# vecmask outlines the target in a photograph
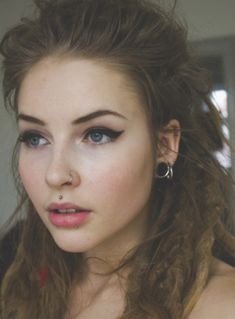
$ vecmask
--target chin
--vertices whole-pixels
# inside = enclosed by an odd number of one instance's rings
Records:
[[[83,253],[90,249],[87,244],[88,244],[87,240],[85,243],[84,240],[81,240],[81,237],[76,234],[75,235],[73,231],[63,231],[59,234],[51,234],[57,246],[62,250],[69,253]]]

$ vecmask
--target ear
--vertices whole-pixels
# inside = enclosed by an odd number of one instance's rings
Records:
[[[178,156],[179,147],[181,135],[180,130],[180,125],[178,121],[179,120],[172,119],[168,124],[161,129],[158,135],[157,159],[157,163],[163,162],[167,162],[171,164],[173,166]]]

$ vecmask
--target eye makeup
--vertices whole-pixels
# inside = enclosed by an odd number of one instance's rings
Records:
[[[118,139],[124,131],[124,130],[119,131],[115,130],[105,127],[93,127],[89,128],[83,133],[82,142],[89,144],[98,145],[107,144],[113,142]],[[31,130],[27,130],[19,134],[18,140],[20,143],[24,143],[28,148],[32,148],[34,149],[49,144],[49,141],[40,133],[36,131]]]
[[[100,145],[101,144],[105,144],[110,142],[114,142],[124,131],[116,131],[108,128],[102,127],[94,127],[86,130],[84,138],[84,141],[92,144],[96,144]]]
[[[41,135],[40,133],[33,131],[26,131],[19,134],[18,140],[20,143],[24,143],[27,147],[32,148],[36,148],[40,146],[46,145],[49,143],[46,138]]]

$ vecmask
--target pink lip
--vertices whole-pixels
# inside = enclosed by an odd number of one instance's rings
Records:
[[[87,212],[82,212],[82,211],[78,213],[63,213],[65,214],[57,213],[51,213],[49,214],[49,218],[52,224],[58,227],[65,228],[75,228],[79,226],[89,218],[90,212],[86,211]]]
[[[86,209],[77,205],[70,203],[66,202],[68,203],[52,203],[46,208],[49,213],[49,219],[54,226],[65,228],[75,228],[79,226],[84,222],[85,222],[90,215],[91,211],[91,210]],[[79,210],[79,212],[71,213],[60,213],[55,210],[67,210],[65,209],[70,209]]]

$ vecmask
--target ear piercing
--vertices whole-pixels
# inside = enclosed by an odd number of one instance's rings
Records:
[[[171,164],[169,163],[164,162],[160,162],[157,167],[155,173],[155,177],[159,179],[167,179],[169,180],[173,178],[173,168]]]

